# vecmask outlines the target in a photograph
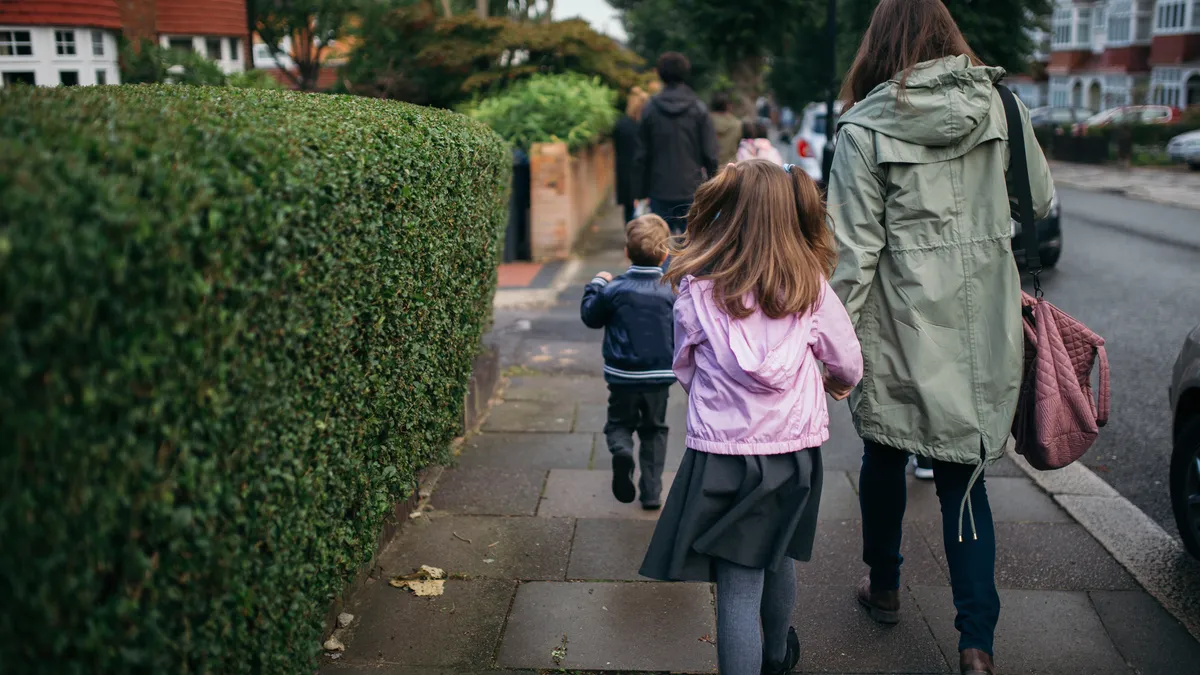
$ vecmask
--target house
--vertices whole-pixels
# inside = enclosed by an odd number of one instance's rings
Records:
[[[1048,79],[1046,71],[1049,64],[1050,54],[1050,35],[1042,29],[1027,29],[1031,41],[1036,45],[1035,52],[1030,56],[1028,73],[1011,75],[1005,78],[1004,83],[1030,108],[1041,107],[1049,104]]]
[[[1048,66],[1050,105],[1087,108],[1096,111],[1122,105],[1161,103],[1181,107],[1200,104],[1200,0],[1056,0],[1051,23],[1051,52]]]
[[[123,30],[126,38],[135,43],[144,40],[150,40],[167,48],[197,53],[216,63],[228,74],[243,72],[249,59],[249,30],[245,0],[118,0],[121,6]]]
[[[93,85],[119,82],[118,51],[118,37],[122,24],[116,0],[25,0],[0,3],[0,87],[19,83],[43,86],[72,85]]]

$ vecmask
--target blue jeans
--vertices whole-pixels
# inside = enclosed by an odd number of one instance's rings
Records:
[[[995,582],[995,533],[983,477],[976,481],[971,492],[977,538],[973,538],[969,524],[964,526],[963,541],[959,542],[958,531],[959,507],[975,467],[936,460],[933,463],[936,488],[941,506],[943,542],[950,574],[954,602],[957,611],[955,626],[960,633],[959,649],[978,648],[992,655],[995,628],[1001,608]],[[863,560],[870,568],[871,587],[876,590],[891,590],[900,588],[902,522],[906,504],[906,468],[909,461],[909,453],[866,440],[859,484],[860,505],[863,521]]]
[[[686,230],[686,216],[693,202],[691,198],[684,200],[662,200],[651,198],[650,207],[651,212],[663,218],[667,223],[672,233],[676,235],[681,234]]]

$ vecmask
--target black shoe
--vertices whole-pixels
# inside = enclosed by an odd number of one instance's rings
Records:
[[[642,508],[647,511],[654,511],[658,510],[662,508],[662,504],[660,499],[655,499],[651,500],[646,500],[642,502]]]
[[[612,481],[612,493],[617,500],[623,503],[632,503],[636,498],[636,488],[634,482],[635,461],[631,452],[619,452],[613,454],[612,459],[613,476]]]
[[[785,675],[793,670],[799,662],[800,656],[800,644],[794,627],[790,627],[786,641],[786,650],[783,663],[777,664],[770,664],[764,659],[761,671],[762,675]]]

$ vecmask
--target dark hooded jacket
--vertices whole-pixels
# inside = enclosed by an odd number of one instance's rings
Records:
[[[639,197],[673,201],[686,201],[692,198],[697,187],[718,170],[716,133],[706,107],[688,86],[680,84],[668,87],[649,101],[643,111],[640,128],[641,141],[635,155],[634,175],[640,178],[638,188]]]

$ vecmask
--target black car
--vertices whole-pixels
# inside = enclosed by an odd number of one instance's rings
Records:
[[[1063,243],[1063,238],[1060,220],[1061,209],[1056,191],[1052,198],[1050,213],[1045,219],[1036,222],[1042,267],[1047,269],[1052,268],[1057,264],[1061,255]],[[1025,244],[1020,223],[1013,218],[1012,223],[1011,248],[1019,266],[1026,266]]]

